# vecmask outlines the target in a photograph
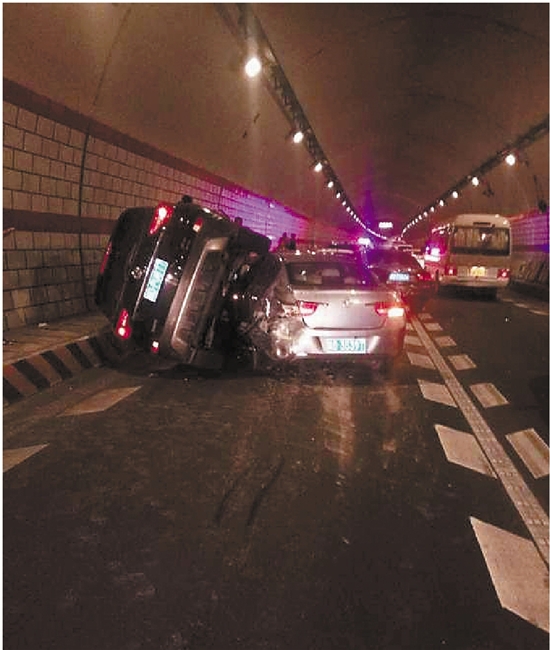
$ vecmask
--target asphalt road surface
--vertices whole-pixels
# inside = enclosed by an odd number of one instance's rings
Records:
[[[346,650],[547,650],[548,641],[548,304],[510,294],[495,302],[469,295],[436,297],[409,325],[404,353],[389,379],[357,367],[300,368],[287,372],[255,374],[242,370],[211,377],[136,355],[117,368],[99,368],[4,410],[4,463],[3,526],[4,560],[4,650],[231,650],[235,649]]]

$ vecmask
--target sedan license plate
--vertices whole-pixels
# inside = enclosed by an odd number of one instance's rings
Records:
[[[325,340],[325,350],[330,353],[339,354],[366,354],[366,338],[329,338]]]
[[[396,282],[409,282],[410,278],[410,277],[409,273],[401,272],[390,272],[389,277],[389,281]]]
[[[154,265],[147,284],[144,294],[144,298],[154,303],[157,299],[168,266],[168,262],[158,258],[154,261]]]
[[[486,271],[485,267],[481,266],[472,266],[470,270],[470,275],[473,277],[483,277],[486,275]]]

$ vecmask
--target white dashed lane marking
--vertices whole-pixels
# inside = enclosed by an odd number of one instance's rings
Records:
[[[535,430],[532,428],[507,435],[507,438],[514,448],[518,455],[534,477],[538,478],[549,475],[549,448],[539,436]]]
[[[445,385],[421,380],[417,380],[421,391],[424,398],[429,400],[450,406],[455,407],[457,406],[449,391]]]
[[[473,433],[512,502],[521,517],[533,539],[545,563],[548,564],[548,550],[549,546],[548,533],[548,516],[534,495],[529,489],[522,476],[506,453],[493,432],[483,418],[464,388],[460,383],[420,322],[413,317],[412,322],[418,335],[444,381],[449,393],[455,401],[469,424]]]
[[[525,539],[471,517],[471,522],[499,599],[503,607],[547,632],[549,631],[548,570],[532,543]]]
[[[492,383],[482,383],[471,385],[470,387],[475,396],[484,408],[491,408],[496,406],[500,406],[508,404],[507,400]]]
[[[430,369],[436,369],[430,357],[424,354],[415,353],[411,352],[407,352],[407,355],[411,364],[417,366]]]
[[[423,326],[429,331],[435,332],[439,332],[442,331],[442,327],[437,323],[427,323]]]
[[[49,445],[46,444],[33,445],[35,446],[13,449],[3,449],[3,472],[5,472],[39,452]]]
[[[449,336],[443,336],[439,337],[436,337],[435,340],[436,344],[440,347],[451,347],[456,346],[456,344],[454,340]]]
[[[471,434],[460,431],[438,424],[435,428],[447,458],[451,462],[463,466],[480,473],[496,478],[495,474],[475,437]]]
[[[141,388],[141,386],[130,387],[104,390],[96,394],[68,409],[62,412],[59,416],[79,415],[105,411],[124,399]]]
[[[476,364],[472,361],[468,355],[464,354],[457,355],[449,355],[448,359],[456,370],[460,371],[461,370],[473,369],[476,368]]]
[[[409,335],[405,335],[404,340],[404,344],[407,345],[411,346],[422,347],[422,344],[419,338],[415,336]]]

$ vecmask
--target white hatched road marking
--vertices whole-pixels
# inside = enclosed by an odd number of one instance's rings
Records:
[[[464,354],[460,354],[458,355],[449,355],[448,359],[456,370],[463,370],[472,369],[476,368],[476,364],[472,361],[468,355]]]
[[[79,415],[105,411],[141,388],[141,386],[136,386],[132,387],[120,388],[104,390],[66,410],[59,414],[60,416]]]
[[[418,318],[423,321],[431,320],[432,318],[431,314],[427,312],[423,312],[419,314]]]
[[[507,400],[492,383],[482,383],[471,385],[470,387],[475,396],[484,408],[491,408],[496,406],[500,406],[508,404]]]
[[[531,428],[507,435],[507,438],[524,463],[535,478],[549,475],[549,448],[539,436],[535,430]]]
[[[435,332],[435,331],[439,332],[442,331],[442,327],[437,323],[427,323],[423,326],[429,331]]]
[[[406,330],[409,331],[414,331],[414,329],[411,323],[409,322],[407,322],[406,325]]]
[[[549,548],[548,531],[548,516],[526,484],[521,475],[514,465],[470,398],[443,358],[418,319],[413,317],[412,321],[418,334],[452,395],[469,424],[477,440],[498,477],[529,531],[544,561],[548,565],[548,552]]]
[[[417,380],[424,398],[429,400],[448,405],[456,408],[456,404],[446,386],[442,384],[421,380]]]
[[[49,445],[47,444],[41,444],[33,446],[14,449],[3,449],[3,472],[5,472],[17,465],[21,463],[28,458],[39,452]]]
[[[450,462],[461,465],[483,474],[496,478],[496,476],[492,468],[475,437],[471,434],[453,429],[442,425],[436,424],[435,428],[447,458]]]
[[[501,604],[505,608],[547,632],[549,631],[548,578],[548,570],[532,542],[528,540],[471,517],[470,520]]]
[[[451,347],[456,346],[456,344],[454,340],[449,336],[444,336],[440,337],[436,337],[435,340],[436,344],[440,347]]]
[[[407,355],[411,364],[417,366],[430,369],[436,369],[430,357],[424,354],[415,353],[411,352],[407,352]]]

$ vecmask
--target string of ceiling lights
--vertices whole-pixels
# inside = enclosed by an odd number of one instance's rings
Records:
[[[290,138],[294,144],[304,144],[312,159],[311,170],[315,173],[324,175],[326,187],[331,191],[351,218],[368,232],[372,232],[359,217],[321,146],[284,72],[275,55],[259,21],[248,4],[238,4],[239,16],[237,22],[240,37],[244,42],[246,49],[246,59],[244,70],[247,76],[252,79],[262,73],[272,94],[291,126]],[[230,20],[227,7],[218,5],[218,10],[229,25]]]
[[[549,132],[549,116],[547,115],[542,121],[534,126],[510,144],[503,148],[462,179],[430,205],[426,206],[404,226],[401,235],[405,234],[409,229],[421,223],[439,208],[443,208],[452,199],[456,200],[464,189],[471,184],[475,187],[486,184],[484,180],[485,175],[503,162],[510,166],[514,166],[522,157],[522,150]]]

